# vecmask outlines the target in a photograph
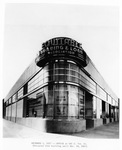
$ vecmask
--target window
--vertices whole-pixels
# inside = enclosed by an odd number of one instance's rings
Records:
[[[13,104],[12,105],[12,117],[16,117],[16,103],[15,103]]]
[[[86,87],[86,88],[95,93],[96,93],[96,83],[94,83],[94,81],[87,76],[75,63],[66,61],[59,61],[55,63],[55,67],[54,72],[53,81],[68,81],[76,83]]]
[[[93,118],[96,118],[97,114],[97,103],[96,98],[97,97],[93,96]]]
[[[67,85],[63,84],[58,84],[54,86],[55,88],[53,89],[55,89],[54,93],[54,97],[55,109],[55,115],[54,113],[55,117],[55,118],[68,117],[68,113],[67,115],[68,111],[68,96]]]
[[[106,116],[108,119],[109,115],[109,105],[110,104],[106,103]]]
[[[18,92],[18,99],[20,99],[23,95],[23,88],[21,88]]]
[[[69,101],[68,106],[69,110],[68,117],[71,118],[84,118],[84,94],[83,90],[77,87],[78,86],[69,85]]]
[[[99,104],[100,108],[99,110],[100,112],[100,118],[102,118],[102,100],[98,99],[96,99],[100,101],[99,102],[100,106]]]
[[[77,68],[76,64],[74,64],[70,63],[70,69],[73,70],[78,71],[78,66]]]
[[[14,94],[12,98],[12,101],[13,103],[16,102],[16,94]]]
[[[17,116],[18,118],[22,118],[23,116],[23,99],[17,102]]]
[[[27,112],[26,116],[31,117],[43,117],[45,109],[47,109],[45,107],[46,101],[45,97],[43,93],[43,89],[41,89],[28,96],[27,101],[27,105],[28,109],[27,107]]]
[[[67,99],[68,94],[67,91],[55,91],[55,95],[54,93],[55,97],[55,104],[59,104],[57,105],[63,104],[67,104],[68,100],[67,101],[68,97]]]
[[[11,97],[8,101],[9,106],[11,103]]]
[[[9,100],[6,101],[6,106],[8,106],[9,102]]]
[[[44,70],[42,69],[39,73],[34,76],[28,83],[28,92],[29,92],[35,89],[40,86],[45,82],[47,81],[46,79],[48,75],[48,73],[45,68]],[[44,71],[45,69],[45,73]],[[45,81],[44,80],[45,78]]]

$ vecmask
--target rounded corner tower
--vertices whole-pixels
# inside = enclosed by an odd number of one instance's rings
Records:
[[[44,111],[45,112],[46,124],[46,130],[49,132],[79,132],[86,129],[85,124],[86,124],[86,120],[84,119],[85,115],[84,100],[84,91],[80,83],[80,75],[82,68],[87,66],[88,60],[87,56],[80,43],[70,38],[66,37],[57,37],[49,40],[42,44],[42,49],[39,53],[38,57],[35,60],[37,66],[43,68],[44,71],[48,74],[47,83],[48,84],[47,88],[48,102],[46,100],[46,107]]]

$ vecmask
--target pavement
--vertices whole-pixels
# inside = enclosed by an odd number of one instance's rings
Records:
[[[47,133],[39,131],[40,130],[33,129],[19,124],[3,119],[3,138],[38,138],[36,137],[40,138],[45,137],[45,138],[60,137],[60,134]]]
[[[106,124],[98,127],[96,128],[89,129],[85,131],[79,132],[81,133],[75,133],[71,135],[85,138],[90,138],[105,139],[119,139],[119,122],[114,122],[112,123]]]
[[[21,124],[14,123],[10,121],[3,119],[3,138],[29,138],[33,137],[40,138],[45,137],[46,139],[55,138],[59,138],[66,137],[64,138],[74,137],[89,138],[106,139],[119,139],[119,124],[118,122],[110,123],[105,125],[99,126],[101,127],[93,128],[85,131],[79,132],[81,133],[66,134],[62,134],[46,133],[42,132],[38,130],[33,129],[25,126],[19,125]]]

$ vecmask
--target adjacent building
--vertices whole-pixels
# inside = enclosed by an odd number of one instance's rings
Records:
[[[83,49],[81,44],[74,40],[70,38],[64,37],[58,37],[51,39],[42,44],[42,48],[37,57],[29,66],[24,72],[4,99],[3,104],[3,117],[6,119],[20,124],[47,132],[56,132],[60,133],[71,132],[79,132],[87,129],[91,127],[96,127],[110,122],[119,121],[119,99],[110,88],[104,80],[96,68],[91,60]]]

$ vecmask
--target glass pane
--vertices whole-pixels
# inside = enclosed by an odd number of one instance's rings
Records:
[[[13,104],[16,100],[16,94],[14,94],[12,98],[12,99]]]
[[[84,118],[84,107],[80,106],[79,107],[79,118]]]
[[[47,117],[53,117],[53,105],[47,105]]]
[[[68,92],[62,91],[55,91],[55,104],[67,104],[68,100]]]
[[[67,113],[67,105],[55,105],[55,116],[60,117],[69,115]]]
[[[78,87],[73,85],[70,85],[69,87],[71,92],[75,92],[78,93]]]
[[[84,94],[83,90],[79,88],[78,89],[78,93],[82,95]]]
[[[8,111],[9,107],[6,107],[6,116],[8,116],[8,115],[9,109]]]
[[[68,113],[70,113],[68,115],[69,117],[72,116],[78,117],[78,105],[72,106],[73,105],[69,105],[69,109]]]
[[[53,104],[54,102],[53,92],[54,91],[50,90],[48,92],[48,104]]]
[[[17,117],[18,117],[22,118],[23,116],[23,99],[17,102]]]
[[[55,86],[55,90],[58,91],[66,91],[67,89],[67,85],[65,84],[56,84]]]
[[[16,103],[15,103],[13,104],[12,105],[12,117],[16,117]]]
[[[93,118],[96,118],[97,114],[97,105],[96,102],[97,104],[96,98],[97,97],[93,97]]]
[[[74,64],[70,64],[70,69],[78,71],[78,67]]]
[[[78,105],[78,93],[72,92],[70,92],[69,97],[69,105]]]
[[[84,96],[80,94],[79,95],[79,105],[84,105]]]
[[[11,105],[7,107],[9,107],[9,111],[8,116],[11,117],[11,106]]]
[[[27,104],[28,107],[27,116],[32,117],[39,117],[44,116],[45,110],[44,112],[46,105],[45,107],[46,103],[46,98],[44,94],[43,93],[43,89],[40,89],[40,90],[28,96],[28,101],[27,102],[28,106]]]

